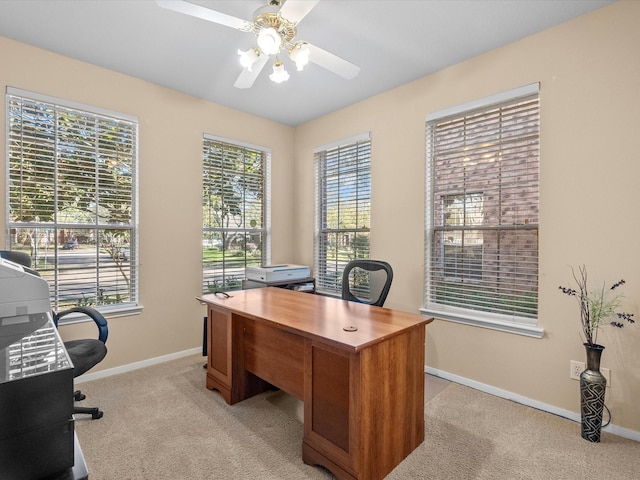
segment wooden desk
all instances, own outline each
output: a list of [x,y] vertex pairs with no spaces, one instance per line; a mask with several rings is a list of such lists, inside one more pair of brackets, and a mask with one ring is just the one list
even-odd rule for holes
[[208,336],[207,389],[217,389],[230,405],[275,386],[304,401],[304,431],[302,453],[304,463],[324,466],[340,479],[382,479],[424,440],[424,359],[425,325],[433,320],[417,315],[278,288],[270,287],[232,292],[232,298],[220,298],[212,294],[198,297],[208,305]]

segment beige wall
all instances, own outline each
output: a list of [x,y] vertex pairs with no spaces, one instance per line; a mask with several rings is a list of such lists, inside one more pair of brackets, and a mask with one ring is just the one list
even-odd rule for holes
[[[194,298],[201,293],[201,218],[202,132],[272,148],[272,192],[273,260],[279,262],[288,261],[292,234],[292,191],[285,186],[292,184],[293,163],[293,128],[232,110],[139,80],[0,37],[0,85],[14,87],[137,116],[139,120],[139,213],[140,301],[144,309],[140,315],[110,318],[109,354],[95,371],[195,348],[202,343],[202,318],[207,312]],[[66,340],[93,334],[93,323],[61,326],[61,334]],[[5,134],[0,135],[0,168],[5,172]],[[5,181],[0,187],[0,209],[5,212]],[[0,115],[0,131],[5,132],[5,114]],[[2,229],[0,244],[4,245],[6,232]]]
[[[621,2],[292,129],[0,37],[0,83],[139,116],[140,122],[140,254],[142,315],[110,319],[109,355],[99,368],[108,368],[199,346],[203,308],[193,299],[200,289],[200,139],[203,131],[273,148],[273,262],[313,263],[313,147],[366,131],[372,131],[372,256],[390,261],[396,273],[387,306],[414,312],[422,305],[424,240],[424,122],[427,113],[533,82],[541,83],[540,305],[539,322],[546,335],[540,340],[437,320],[427,328],[427,362],[429,366],[563,409],[578,411],[578,383],[568,378],[570,359],[584,360],[576,306],[556,288],[570,279],[569,265],[587,263],[593,279],[612,281],[624,276],[628,308],[640,314],[640,252],[637,246],[640,230],[640,216],[635,209],[640,171],[640,61],[636,51],[640,41],[640,2]],[[622,331],[605,328],[600,338],[606,346],[602,364],[612,370],[612,386],[606,390],[615,425],[640,433],[640,324]],[[88,334],[88,324],[62,327],[65,339]],[[0,186],[0,206],[4,207],[4,184]]]
[[[623,276],[626,307],[640,316],[640,215],[637,210],[640,175],[640,42],[640,2],[621,2],[364,101],[296,128],[295,133],[297,224],[303,236],[295,243],[298,263],[312,263],[313,229],[313,199],[306,193],[313,190],[313,147],[365,131],[372,131],[372,186],[371,255],[391,262],[396,275],[386,306],[416,312],[423,299],[425,119],[427,113],[534,82],[540,82],[541,114],[541,153],[539,325],[546,330],[543,340],[437,320],[427,328],[427,366],[574,412],[579,410],[578,382],[569,378],[569,360],[586,360],[580,338],[577,305],[557,289],[571,280],[569,265],[587,264],[592,280],[612,282]],[[612,383],[606,398],[615,425],[640,433],[640,324],[621,330],[605,327],[599,338],[606,347],[601,365],[611,369]]]

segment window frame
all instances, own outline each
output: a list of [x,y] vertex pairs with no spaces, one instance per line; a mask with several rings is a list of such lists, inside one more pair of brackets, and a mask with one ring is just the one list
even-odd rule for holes
[[[434,235],[448,229],[443,218],[443,226],[436,226],[434,206],[436,201],[434,187],[435,168],[433,164],[433,147],[430,132],[431,126],[440,121],[496,108],[508,103],[534,96],[539,97],[539,83],[535,83],[428,114],[426,118],[426,166],[425,185],[426,189],[425,204],[425,237],[424,302],[421,313],[444,320],[538,338],[544,336],[544,330],[538,326],[538,319],[513,315],[494,313],[448,305],[431,300],[433,285],[431,276],[433,252],[432,241]],[[539,233],[539,223],[523,225],[521,230],[534,229]],[[473,230],[476,224],[467,224],[456,230],[464,232]],[[477,194],[482,192],[466,191],[462,188],[458,195]],[[501,231],[500,227],[492,227],[496,232]],[[536,297],[536,305],[539,297],[539,285]],[[538,142],[537,148],[538,156],[540,151]],[[478,225],[478,230],[486,227]],[[448,196],[455,196],[449,191]],[[457,229],[451,227],[452,231]]]
[[[269,265],[271,260],[271,148],[252,144],[207,133],[203,133],[202,140],[202,191],[203,195],[202,202],[203,213],[202,238],[203,249],[202,260],[202,281],[201,285],[203,294],[212,293],[219,291],[230,291],[242,288],[242,280],[246,279],[246,266],[262,266]],[[256,228],[238,225],[234,228],[221,226],[210,226],[206,225],[205,201],[204,197],[206,190],[206,151],[208,142],[212,144],[219,144],[227,148],[259,153],[263,156],[263,163],[261,183],[262,187],[261,226]],[[243,246],[244,256],[242,278],[230,274],[231,288],[227,281],[227,261],[223,259],[222,285],[217,285],[215,269],[212,269],[214,273],[207,269],[208,263],[205,257],[205,242],[207,238],[211,240],[218,235],[222,236],[222,254],[224,259],[226,249],[224,238],[228,233],[245,235],[258,234],[262,235],[262,244],[259,262],[251,262],[247,260],[247,243]],[[242,197],[243,205],[245,205],[246,197]],[[234,260],[228,260],[229,265]],[[241,267],[231,267],[236,270]],[[243,225],[246,216],[243,216]],[[210,283],[213,275],[213,284]],[[233,281],[238,278],[240,282]]]
[[[48,278],[50,274],[43,274],[49,283],[53,310],[69,308],[65,301],[61,304],[58,294],[65,291],[61,278],[66,270],[60,267],[59,251],[63,249],[58,243],[59,235],[66,230],[83,230],[94,231],[96,259],[104,250],[100,241],[102,233],[112,230],[122,230],[130,233],[126,247],[128,254],[128,294],[128,301],[117,303],[88,304],[108,316],[138,314],[142,309],[139,299],[138,224],[139,125],[138,117],[72,101],[7,86],[5,94],[6,146],[6,207],[5,218],[6,238],[5,243],[7,248],[11,248],[12,231],[16,229],[29,228],[45,228],[53,230],[53,279]],[[131,185],[127,189],[125,199],[130,201],[129,221],[114,224],[102,221],[97,213],[103,204],[100,200],[94,212],[95,218],[90,221],[66,221],[60,218],[61,211],[57,198],[62,192],[56,189],[55,198],[56,215],[52,221],[11,221],[11,197],[12,137],[10,125],[11,107],[15,102],[42,104],[57,115],[61,112],[67,112],[80,118],[89,118],[97,124],[114,125],[122,125],[131,139],[130,143],[131,153],[126,157],[130,161],[131,177]],[[94,151],[87,155],[98,172],[101,165],[100,158],[105,159],[104,155],[118,150],[109,150],[97,145],[99,141],[104,141],[103,137],[95,137],[91,147]],[[62,162],[64,148],[56,143],[52,150],[55,171],[52,186],[58,185],[58,169]],[[100,266],[101,261],[95,261],[96,292],[100,291],[100,271],[105,275],[109,266]],[[90,321],[85,315],[71,314],[62,318],[61,323],[70,323]],[[125,255],[122,244],[120,249],[113,248],[109,255]],[[96,190],[101,189],[98,176],[94,174]],[[61,127],[57,124],[53,133],[56,138]],[[78,166],[78,171],[86,174],[86,170]],[[47,141],[45,137],[38,142]],[[95,302],[99,301],[96,294]]]
[[[372,144],[370,131],[361,134],[333,142],[314,149],[315,192],[314,219],[315,230],[314,237],[314,275],[316,279],[316,292],[330,296],[341,296],[342,273],[349,260],[356,258],[370,258],[371,220],[371,176]],[[360,148],[365,148],[366,156],[361,159],[357,158],[357,170],[355,177],[356,189],[360,189],[360,182],[364,179],[368,178],[365,189],[366,195],[357,194],[355,202],[358,206],[366,204],[366,212],[362,212],[362,216],[368,217],[367,226],[361,227],[332,228],[328,226],[326,202],[322,199],[327,199],[327,175],[326,171],[327,155],[349,155],[353,150],[358,157]],[[347,255],[347,259],[340,260],[337,253],[334,261],[328,261],[326,246],[322,239],[330,235],[341,235],[347,238],[353,234],[351,241],[353,252]],[[366,245],[358,245],[355,240],[358,236],[362,241],[366,236]],[[356,212],[356,224],[361,216],[360,212]],[[338,170],[334,170],[331,175],[339,175]],[[366,251],[366,256],[360,254]],[[337,201],[338,205],[343,196]]]

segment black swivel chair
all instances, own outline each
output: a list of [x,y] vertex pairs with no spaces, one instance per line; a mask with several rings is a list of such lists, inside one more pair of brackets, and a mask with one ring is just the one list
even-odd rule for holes
[[365,259],[356,259],[349,262],[344,269],[342,280],[342,299],[362,303],[378,306],[383,306],[390,289],[393,278],[393,271],[391,266],[386,262],[377,260]]
[[[98,328],[98,339],[86,339],[72,340],[64,343],[70,359],[74,367],[74,378],[83,374],[103,360],[107,353],[106,342],[108,335],[108,325],[106,320],[100,312],[90,307],[79,306],[70,308],[60,312],[52,312],[54,323],[57,327],[59,319],[71,313],[81,313],[91,318]],[[32,274],[40,275],[35,271],[31,269],[31,257],[23,252],[1,250],[0,257],[26,267]],[[96,407],[74,407],[73,414],[90,414],[94,420],[103,417],[103,412]],[[74,400],[79,401],[87,397],[77,389],[73,394]]]

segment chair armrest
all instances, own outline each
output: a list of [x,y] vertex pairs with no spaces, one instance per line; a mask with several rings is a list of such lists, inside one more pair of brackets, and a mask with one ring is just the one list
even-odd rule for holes
[[91,318],[95,322],[99,332],[98,340],[99,340],[105,344],[108,336],[108,324],[106,319],[100,312],[93,308],[84,306],[76,306],[54,314],[54,322],[57,326],[59,319],[66,315],[73,313],[81,313]]

